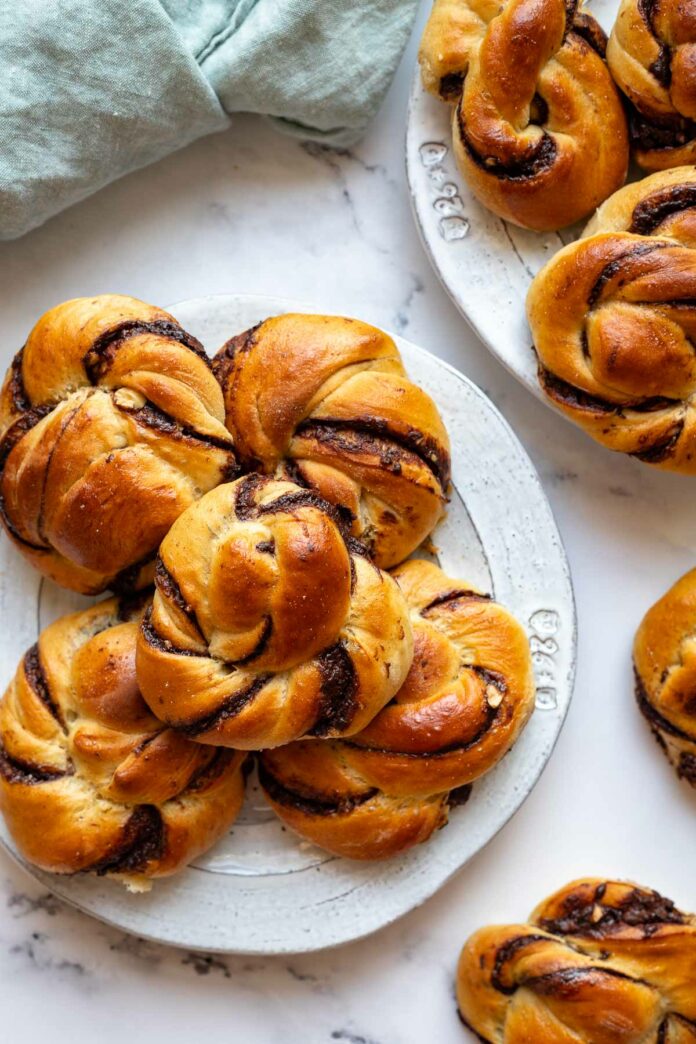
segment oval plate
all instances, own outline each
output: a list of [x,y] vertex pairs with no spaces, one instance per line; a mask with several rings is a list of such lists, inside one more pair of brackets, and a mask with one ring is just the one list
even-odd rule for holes
[[[533,467],[511,429],[483,393],[450,366],[400,337],[395,338],[410,374],[435,399],[449,431],[453,449],[453,486],[447,516],[432,537],[442,568],[492,593],[525,623],[532,642],[538,687],[537,710],[513,751],[475,787],[467,805],[452,811],[449,824],[428,843],[387,862],[362,864],[330,856],[283,829],[250,779],[244,811],[227,837],[177,877],[156,882],[150,894],[133,895],[117,882],[90,876],[63,877],[39,871],[20,860],[0,818],[0,839],[31,875],[70,904],[106,922],[148,939],[183,947],[228,953],[271,954],[316,950],[356,939],[383,927],[427,899],[497,833],[531,791],[551,753],[570,703],[575,663],[575,613],[568,567],[554,519]],[[56,617],[89,602],[42,579],[2,539],[0,561],[4,580],[0,594],[0,661],[5,685],[24,649],[35,641],[38,630]],[[170,308],[179,321],[213,353],[229,337],[274,314],[313,309],[276,298],[223,296],[184,301]]]
[[[535,395],[546,402],[537,382],[537,365],[525,313],[525,298],[532,278],[555,252],[578,237],[586,222],[553,233],[539,233],[522,229],[499,218],[476,201],[458,169],[452,150],[451,106],[428,94],[423,88],[417,66],[411,90],[406,145],[407,172],[413,211],[424,248],[447,293],[490,351]],[[618,12],[618,0],[597,0],[589,5],[592,14],[608,33]]]

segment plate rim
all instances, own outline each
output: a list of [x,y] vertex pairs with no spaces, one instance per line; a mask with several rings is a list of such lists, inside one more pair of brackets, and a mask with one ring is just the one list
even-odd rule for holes
[[[77,896],[63,893],[61,876],[41,870],[28,862],[0,835],[0,846],[34,880],[57,895],[66,904],[117,930],[136,935],[150,942],[195,952],[203,952],[226,955],[267,956],[309,953],[330,949],[366,938],[387,927],[421,906],[436,894],[500,833],[526,801],[538,783],[552,755],[564,726],[573,696],[577,670],[577,608],[571,572],[563,539],[539,475],[529,455],[507,420],[492,400],[469,378],[450,363],[399,334],[384,330],[396,343],[403,342],[464,383],[501,424],[510,442],[527,466],[528,478],[547,510],[550,537],[557,551],[557,558],[565,589],[563,593],[569,614],[568,666],[561,683],[567,694],[547,753],[542,763],[530,776],[530,785],[480,846],[459,864],[447,867],[434,884],[430,878],[427,885],[407,907],[390,913],[376,925],[354,929],[328,941],[299,940],[293,945],[281,943],[265,944],[261,942],[250,946],[193,943],[183,938],[172,938],[126,924],[112,913],[92,907]],[[271,315],[292,311],[319,314],[336,314],[295,299],[275,295],[218,293],[183,299],[164,307],[175,315],[180,307],[213,301],[241,308],[254,305]],[[476,529],[476,517],[470,517]]]

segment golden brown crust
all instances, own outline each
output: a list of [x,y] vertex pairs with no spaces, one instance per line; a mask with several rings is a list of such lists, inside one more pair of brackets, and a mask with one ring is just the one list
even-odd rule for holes
[[639,706],[660,744],[681,777],[696,787],[696,570],[692,570],[680,579],[647,613],[638,629],[634,644],[634,662],[636,677],[636,692]]
[[261,753],[259,775],[267,797],[278,815],[298,833],[336,854],[361,859],[386,858],[427,839],[447,818],[450,791],[467,786],[494,767],[514,743],[533,710],[534,683],[528,642],[521,626],[504,608],[465,584],[449,579],[436,565],[413,559],[394,571],[410,608],[414,639],[414,658],[409,674],[392,702],[382,710],[364,730],[347,742],[304,742]]
[[0,509],[5,528],[13,543],[39,570],[62,585],[89,594],[111,586],[117,589],[137,588],[151,581],[154,551],[175,518],[201,494],[235,472],[232,440],[224,425],[224,402],[202,347],[164,311],[126,296],[105,295],[71,300],[50,310],[38,321],[7,374],[0,396]]
[[243,753],[205,748],[166,728],[152,715],[141,697],[135,677],[135,645],[144,606],[113,599],[58,620],[42,632],[37,643],[25,656],[0,704],[0,807],[16,845],[25,858],[48,871],[62,873],[93,871],[122,878],[131,888],[143,889],[151,878],[171,875],[213,844],[233,822],[243,801]]
[[528,924],[482,928],[469,939],[462,950],[457,973],[457,1000],[462,1019],[482,1041],[495,1044],[648,1044],[692,1044],[696,1041],[696,917],[679,912],[671,901],[656,892],[629,883],[598,879],[576,880],[550,897],[534,911]]
[[395,581],[366,558],[360,546],[348,546],[334,509],[316,493],[285,482],[253,474],[209,492],[176,522],[161,545],[156,574],[157,589],[151,614],[146,615],[138,645],[138,676],[144,697],[158,717],[201,741],[252,749],[285,743],[310,733],[323,736],[351,735],[363,728],[400,687],[412,659],[412,638],[407,606]]
[[691,0],[622,0],[607,48],[607,60],[614,79],[628,99],[630,107],[629,121],[631,142],[635,160],[649,172],[696,162],[696,8]]
[[539,383],[548,400],[608,448],[629,454],[663,469],[696,474],[696,358],[692,344],[696,312],[696,169],[690,167],[657,174],[619,191],[599,209],[582,238],[558,252],[534,278],[527,299],[527,313],[539,362]]
[[620,98],[603,59],[605,38],[599,25],[571,0],[506,0],[502,4],[488,0],[436,0],[421,43],[420,56],[423,84],[430,92],[454,104],[453,139],[456,159],[471,189],[484,205],[505,220],[539,231],[558,229],[583,218],[625,181],[628,159],[627,127]]
[[450,472],[449,439],[437,410],[429,396],[408,379],[394,341],[380,330],[359,321],[328,316],[288,314],[270,319],[228,342],[216,356],[215,368],[224,390],[228,426],[245,467],[282,477],[318,491],[351,519],[351,532],[367,546],[378,565],[386,569],[405,559],[432,530],[442,516]]

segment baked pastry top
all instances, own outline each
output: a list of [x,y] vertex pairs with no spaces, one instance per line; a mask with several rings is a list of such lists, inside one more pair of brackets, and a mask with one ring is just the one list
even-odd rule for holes
[[151,878],[173,874],[214,843],[235,819],[244,797],[243,753],[201,746],[167,728],[152,715],[140,695],[135,674],[135,643],[145,603],[111,599],[51,623],[24,657],[0,704],[0,808],[18,849],[26,859],[48,871],[69,874],[88,870],[121,878],[133,891],[146,889]]
[[393,572],[409,604],[414,638],[414,656],[410,672],[392,701],[359,733],[348,740],[301,742],[261,753],[259,760],[259,778],[268,800],[281,819],[301,835],[333,853],[359,859],[386,858],[423,841],[447,821],[448,807],[467,798],[468,785],[494,767],[514,743],[533,710],[535,688],[528,641],[521,626],[507,610],[465,583],[448,578],[435,564],[411,559]]
[[696,568],[681,578],[648,612],[639,626],[634,643],[634,661],[638,704],[657,739],[680,776],[696,787]]
[[692,340],[696,322],[696,168],[685,167],[653,175],[622,189],[600,208],[580,239],[560,250],[535,277],[528,292],[527,313],[539,362],[539,384],[549,400],[603,445],[665,469],[696,474],[696,360]]
[[635,159],[646,170],[655,171],[694,162],[696,158],[696,23],[693,5],[683,0],[622,0],[607,48],[607,60],[614,79],[628,99],[630,136]]
[[388,568],[405,559],[432,530],[442,516],[450,474],[449,439],[431,397],[407,378],[396,344],[385,333],[360,321],[331,316],[289,314],[272,318],[229,341],[219,352],[213,365],[224,389],[227,422],[243,467],[286,479],[316,491],[339,508],[353,535],[359,538],[381,568]]
[[157,716],[197,741],[253,749],[279,745],[309,734],[317,736],[349,735],[362,729],[400,688],[412,660],[412,636],[407,606],[396,582],[367,558],[362,547],[343,535],[336,510],[315,492],[284,481],[253,474],[211,491],[179,518],[161,544],[156,570],[156,591],[152,610],[146,614],[138,644],[137,671],[144,698]]
[[520,226],[542,231],[558,229],[583,218],[624,182],[628,163],[628,134],[621,100],[604,60],[605,36],[596,21],[571,0],[436,0],[419,49],[422,78],[426,90],[453,104],[453,148],[460,169],[477,198],[497,215]]
[[696,917],[679,911],[669,899],[637,885],[613,880],[587,879],[568,884],[539,905],[526,924],[486,927],[476,932],[464,945],[457,970],[457,999],[461,1018],[482,1041],[492,1044],[690,1044],[696,1043]]
[[0,513],[11,542],[43,573],[62,585],[84,593],[95,593],[109,586],[120,591],[150,583],[155,549],[175,518],[204,492],[237,472],[232,441],[225,427],[223,397],[202,346],[162,310],[128,297],[106,295],[69,301],[50,310],[37,323],[7,374],[0,396]]

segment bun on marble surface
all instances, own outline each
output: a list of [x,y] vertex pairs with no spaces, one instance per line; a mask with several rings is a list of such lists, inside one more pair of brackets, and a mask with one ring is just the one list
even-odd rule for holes
[[279,745],[307,735],[330,737],[359,732],[399,689],[411,665],[413,642],[408,609],[398,584],[365,555],[364,548],[343,533],[338,512],[314,491],[254,473],[210,492],[179,518],[161,544],[156,570],[156,590],[152,610],[146,614],[138,643],[137,671],[144,698],[158,717],[202,743],[223,744],[252,750]]
[[167,728],[152,715],[139,692],[135,672],[135,650],[139,624],[147,602],[123,601],[113,598],[58,620],[46,628],[24,657],[0,704],[0,809],[21,856],[45,870],[66,875],[88,871],[120,878],[131,890],[146,890],[152,878],[174,874],[225,834],[241,807],[244,792],[243,753],[201,746]]
[[527,924],[485,927],[473,934],[463,948],[457,969],[456,990],[460,1017],[480,1040],[492,1044],[640,1044],[692,1044],[696,1039],[696,917],[680,912],[671,901],[653,891],[627,882],[591,878],[573,882],[538,905]]
[[604,60],[606,38],[598,23],[573,0],[504,0],[503,4],[486,0],[436,0],[421,42],[419,57],[424,88],[454,106],[452,130],[455,157],[469,187],[482,204],[502,218],[520,226],[540,231],[556,230],[582,219],[624,182],[628,163],[628,133],[621,99]]
[[304,741],[259,754],[259,778],[267,799],[282,820],[302,836],[336,854],[358,859],[386,858],[428,839],[435,829],[446,824],[449,806],[467,799],[469,785],[494,767],[512,746],[532,713],[535,689],[529,645],[523,629],[507,610],[462,581],[452,581],[435,564],[411,559],[393,572],[409,604],[414,640],[414,658],[408,675],[394,698],[363,731],[347,740],[327,742]]
[[214,366],[224,391],[227,422],[243,467],[287,479],[317,492],[339,508],[353,535],[360,540],[380,567],[390,568],[406,558],[430,533],[443,514],[450,473],[449,438],[432,399],[407,377],[397,346],[387,334],[360,321],[332,316],[288,314],[271,318],[231,340],[217,354]]
[[607,59],[613,78],[629,101],[629,128],[633,155],[640,166],[649,172],[696,162],[696,24],[692,7],[681,0],[661,0],[647,4],[640,0],[622,0],[607,48]]
[[130,297],[107,295],[70,300],[48,311],[38,321],[9,370],[0,395],[0,515],[12,544],[38,569],[59,584],[84,593],[96,593],[110,587],[121,592],[151,583],[154,551],[175,518],[201,494],[237,472],[232,440],[225,427],[223,398],[202,346],[166,312]]
[[659,743],[680,776],[696,787],[696,568],[678,580],[648,612],[638,628],[634,645],[634,661],[638,704]]
[[657,174],[622,189],[600,208],[580,239],[560,250],[541,270],[531,284],[527,299],[527,314],[539,363],[539,382],[547,399],[602,445],[665,469],[696,475],[696,361],[692,341],[696,320],[696,168],[689,167]]

